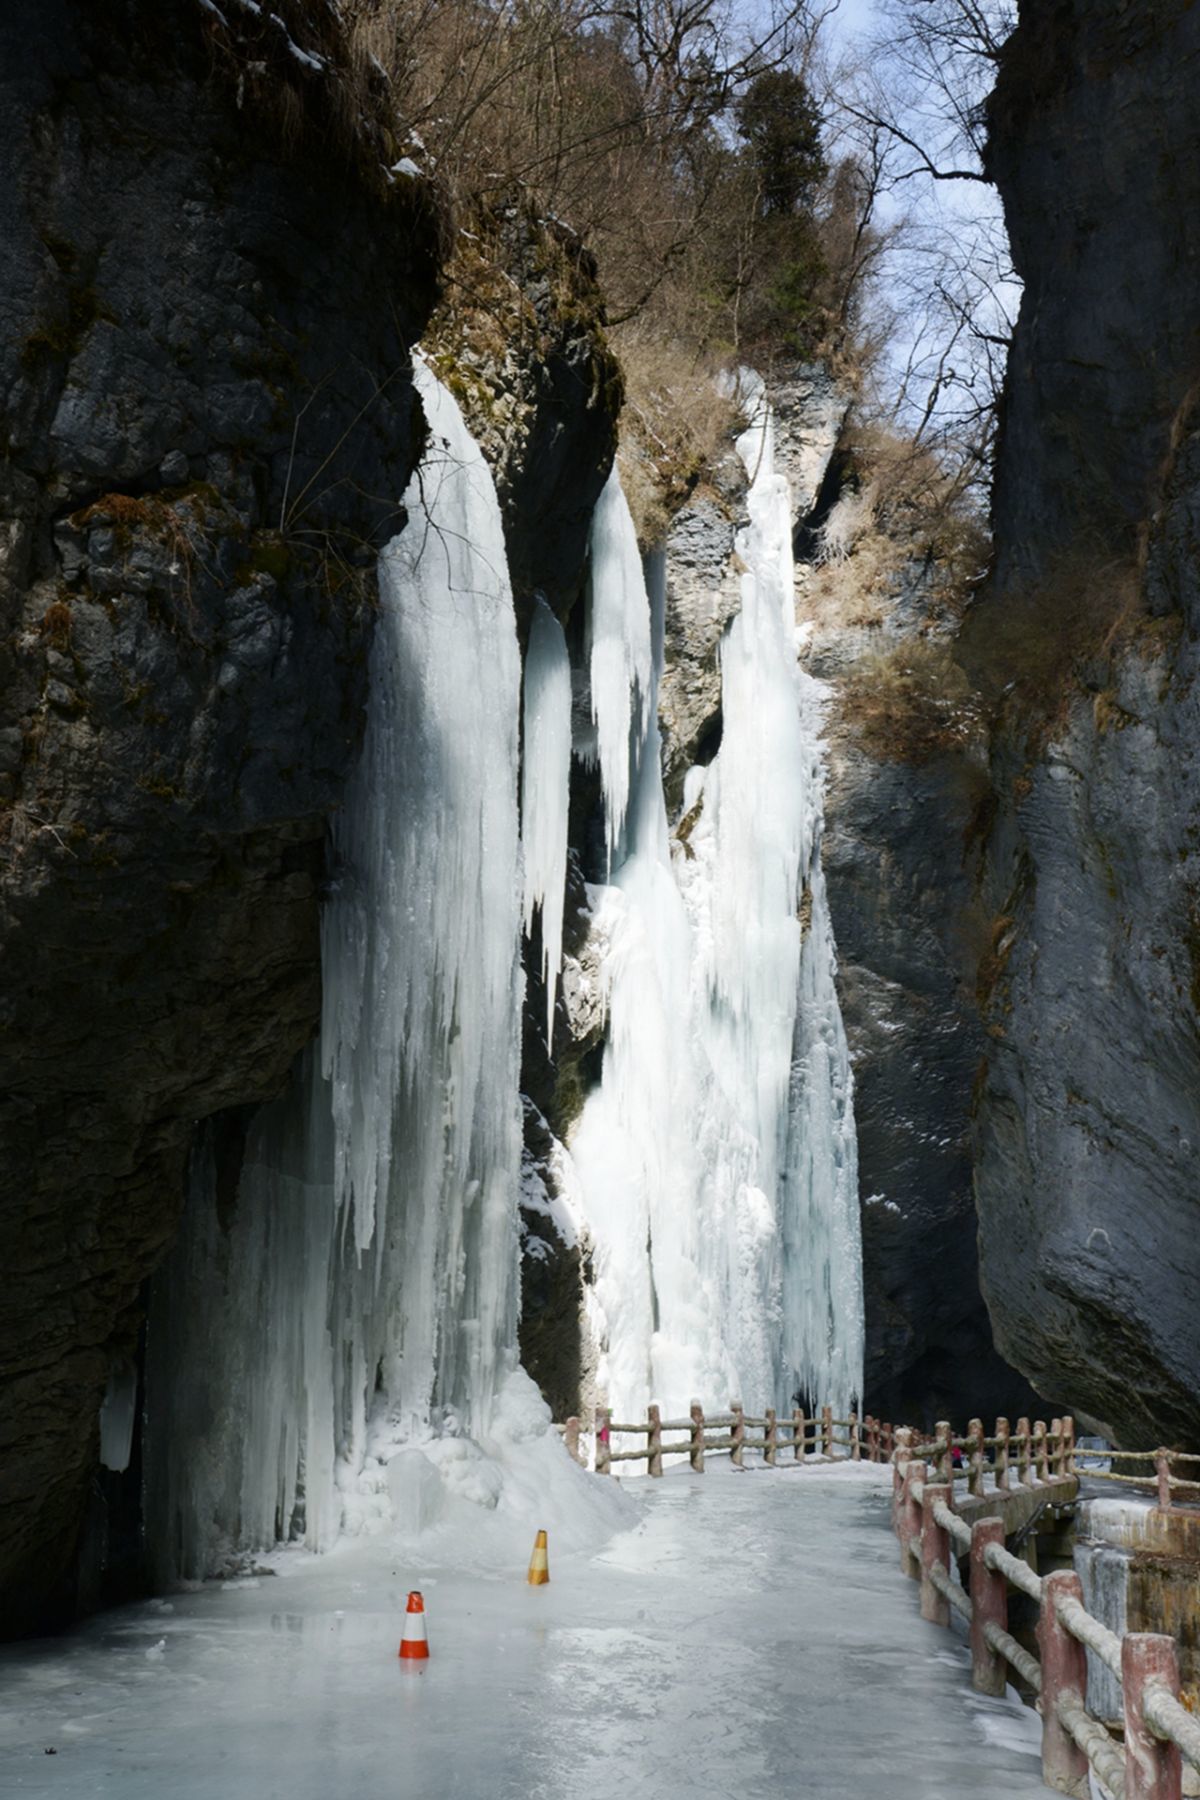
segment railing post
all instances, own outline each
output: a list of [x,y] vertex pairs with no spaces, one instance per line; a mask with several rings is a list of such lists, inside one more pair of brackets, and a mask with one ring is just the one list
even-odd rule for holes
[[1002,1518],[981,1519],[973,1525],[970,1555],[970,1595],[973,1607],[970,1629],[973,1687],[979,1692],[994,1696],[1003,1696],[1006,1685],[1006,1666],[1003,1658],[988,1644],[985,1627],[991,1622],[1007,1631],[1007,1582],[1005,1576],[989,1568],[985,1560],[986,1549],[990,1543],[1004,1547],[1005,1531]]
[[1063,1438],[1061,1418],[1053,1418],[1050,1423],[1048,1438],[1048,1462],[1050,1479],[1058,1480],[1063,1472],[1062,1462],[1063,1458]]
[[949,1625],[949,1603],[932,1583],[931,1572],[934,1564],[939,1562],[948,1574],[950,1565],[949,1533],[934,1518],[934,1508],[939,1500],[950,1506],[953,1491],[943,1483],[925,1483],[921,1506],[921,1578],[920,1609],[922,1618],[942,1626]]
[[595,1470],[597,1474],[611,1475],[610,1451],[611,1447],[611,1408],[596,1408],[596,1418]]
[[705,1468],[705,1421],[702,1407],[700,1401],[692,1401],[690,1408],[691,1427],[689,1451],[691,1469],[695,1472],[703,1473]]
[[777,1463],[778,1434],[777,1429],[777,1414],[775,1408],[766,1408],[765,1413],[766,1423],[764,1433],[764,1461],[767,1466],[774,1467]]
[[1146,1633],[1131,1633],[1122,1638],[1122,1683],[1124,1707],[1126,1763],[1125,1800],[1180,1800],[1182,1789],[1182,1760],[1176,1744],[1158,1738],[1145,1720],[1144,1711],[1147,1684],[1155,1683],[1177,1698],[1180,1690],[1176,1641],[1170,1636]]
[[648,1408],[648,1474],[652,1477],[663,1477],[662,1447],[661,1416],[660,1407],[656,1404],[650,1404]]
[[1076,1475],[1075,1452],[1075,1422],[1073,1416],[1067,1415],[1062,1421],[1065,1443],[1065,1456],[1063,1473],[1069,1476]]
[[1029,1485],[1030,1459],[1030,1424],[1027,1417],[1023,1417],[1018,1420],[1017,1430],[1018,1442],[1018,1480],[1023,1485]]
[[938,1481],[953,1485],[953,1468],[951,1438],[952,1434],[951,1422],[942,1420],[935,1423],[935,1441],[934,1464]]
[[882,1452],[883,1460],[890,1461],[893,1454],[895,1437],[892,1424],[885,1421],[882,1428]]
[[969,1479],[968,1490],[971,1495],[976,1496],[982,1495],[984,1488],[984,1457],[983,1444],[984,1432],[982,1420],[974,1417],[969,1425],[970,1450]]
[[1157,1486],[1157,1504],[1159,1508],[1168,1511],[1172,1509],[1172,1503],[1170,1481],[1170,1462],[1169,1453],[1166,1448],[1161,1448],[1155,1452],[1155,1462]]
[[1045,1483],[1048,1479],[1046,1433],[1046,1422],[1038,1420],[1033,1424],[1033,1458],[1035,1483]]
[[1001,1416],[996,1422],[995,1434],[998,1440],[995,1455],[994,1473],[996,1486],[999,1491],[1007,1491],[1009,1486],[1009,1420]]
[[795,1409],[793,1413],[793,1443],[794,1459],[798,1462],[804,1461],[806,1454],[806,1422],[805,1413],[800,1409]]
[[822,1407],[822,1408],[821,1419],[821,1428],[823,1451],[824,1456],[828,1459],[833,1459],[833,1435],[832,1408],[829,1404]]
[[1042,1763],[1044,1784],[1057,1792],[1075,1796],[1087,1796],[1089,1790],[1087,1757],[1058,1718],[1057,1703],[1060,1695],[1067,1695],[1082,1707],[1087,1685],[1086,1653],[1083,1645],[1068,1632],[1057,1615],[1057,1600],[1070,1597],[1082,1603],[1082,1588],[1078,1576],[1069,1571],[1060,1571],[1044,1576],[1039,1620],[1037,1631],[1042,1672]]
[[899,1537],[900,1533],[901,1505],[904,1483],[905,1468],[911,1456],[911,1430],[902,1427],[897,1433],[899,1441],[890,1459],[893,1470],[891,1516],[893,1532]]
[[578,1416],[572,1415],[567,1418],[564,1429],[563,1442],[568,1454],[578,1463],[582,1461],[579,1445],[580,1431],[580,1420]]
[[910,1548],[920,1540],[922,1519],[921,1508],[912,1491],[914,1485],[923,1484],[926,1478],[926,1465],[924,1461],[910,1458],[905,1461],[903,1471],[903,1484],[898,1512],[898,1534],[900,1542],[900,1558],[902,1572],[915,1580],[921,1578]]
[[744,1467],[744,1442],[745,1436],[744,1409],[740,1401],[730,1403],[730,1411],[733,1416],[731,1458],[732,1465],[739,1468]]
[[861,1448],[858,1412],[852,1409],[850,1413],[849,1435],[850,1439],[850,1459],[855,1462],[861,1461]]

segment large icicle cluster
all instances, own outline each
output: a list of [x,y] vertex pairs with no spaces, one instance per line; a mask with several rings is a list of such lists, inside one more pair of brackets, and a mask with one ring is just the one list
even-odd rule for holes
[[652,662],[649,613],[633,523],[615,464],[594,510],[590,548],[593,572],[603,570],[603,580],[593,577],[588,618],[592,715],[596,731],[595,754],[599,763],[605,806],[607,843],[610,860],[623,827],[630,794],[631,761],[643,739],[650,708]]
[[[774,465],[773,424],[758,383],[746,390],[755,419],[738,446],[752,480],[748,527],[739,537],[741,605],[722,650],[723,738],[717,758],[688,776],[684,806],[695,822],[672,862],[662,790],[653,669],[645,726],[632,745],[629,819],[608,821],[616,849],[610,885],[595,895],[599,926],[611,946],[604,966],[610,1024],[601,1085],[589,1098],[571,1141],[595,1244],[596,1297],[604,1318],[600,1381],[617,1410],[639,1416],[651,1396],[675,1412],[694,1397],[722,1405],[740,1391],[751,1404],[786,1403],[794,1388],[844,1409],[861,1389],[862,1315],[855,1147],[849,1061],[834,985],[835,956],[819,859],[823,797],[818,685],[796,671],[790,492]],[[628,617],[639,564],[633,531],[612,515],[593,541],[593,604]],[[662,616],[661,569],[651,569],[654,611]]]
[[[166,1574],[200,1575],[219,1565],[223,1550],[263,1547],[300,1535],[314,1549],[388,1508],[383,1465],[392,1448],[441,1427],[485,1433],[498,1387],[515,1364],[519,1164],[520,864],[516,794],[519,661],[500,516],[489,471],[450,397],[422,366],[415,376],[431,427],[430,451],[404,499],[410,522],[381,559],[381,608],[372,655],[371,695],[362,759],[334,828],[336,890],[323,915],[324,1005],[318,1054],[302,1058],[289,1093],[253,1121],[233,1217],[219,1218],[212,1145],[199,1151],[183,1237],[155,1286],[148,1358],[148,1514]],[[540,876],[549,882],[551,850],[542,846]]]

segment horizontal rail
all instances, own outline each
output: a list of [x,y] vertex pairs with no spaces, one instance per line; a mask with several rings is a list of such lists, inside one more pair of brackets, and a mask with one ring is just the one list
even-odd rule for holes
[[988,1621],[984,1627],[984,1635],[989,1645],[1015,1668],[1029,1687],[1040,1695],[1042,1687],[1042,1675],[1040,1665],[1035,1657],[1016,1641],[1007,1630],[994,1621]]
[[984,1559],[987,1566],[996,1572],[1004,1575],[1009,1582],[1040,1604],[1042,1597],[1042,1580],[1026,1563],[998,1544],[988,1546],[984,1553]]
[[1120,1681],[1122,1677],[1121,1639],[1090,1613],[1079,1601],[1060,1597],[1056,1603],[1056,1611],[1064,1627],[1080,1642],[1093,1652]]
[[1178,1699],[1157,1683],[1150,1683],[1146,1688],[1143,1701],[1144,1716],[1157,1736],[1176,1745],[1192,1767],[1200,1771],[1200,1721],[1187,1711]]
[[943,1565],[935,1561],[929,1572],[931,1583],[953,1608],[969,1621],[973,1615],[973,1607],[970,1597],[958,1584],[954,1583]]
[[933,1512],[935,1520],[948,1532],[950,1536],[966,1550],[970,1550],[971,1540],[971,1528],[962,1518],[955,1514],[941,1500],[934,1503]]
[[1124,1800],[1126,1780],[1125,1757],[1103,1726],[1088,1713],[1078,1698],[1068,1694],[1061,1694],[1056,1698],[1055,1711],[1060,1722],[1070,1735],[1115,1800]]

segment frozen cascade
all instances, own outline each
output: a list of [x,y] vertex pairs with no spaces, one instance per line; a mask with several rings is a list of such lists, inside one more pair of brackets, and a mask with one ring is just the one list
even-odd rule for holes
[[[610,942],[605,967],[609,1028],[601,1085],[589,1098],[571,1139],[595,1246],[596,1301],[602,1318],[600,1383],[618,1413],[640,1417],[650,1397],[677,1413],[694,1397],[721,1408],[737,1393],[753,1405],[785,1403],[795,1389],[845,1411],[862,1389],[863,1319],[852,1079],[835,987],[835,954],[820,860],[823,796],[820,685],[796,670],[790,488],[774,468],[773,424],[759,383],[748,395],[755,420],[737,446],[752,479],[748,528],[740,534],[741,607],[722,648],[723,738],[714,762],[688,776],[683,810],[694,822],[672,857],[662,790],[655,689],[661,668],[662,569],[650,569],[655,651],[645,729],[630,751],[630,817],[608,827],[616,851],[610,885],[595,894],[596,926]],[[639,560],[631,524],[596,534],[593,544],[592,604],[603,604],[610,584],[624,597],[634,585]]]
[[322,1550],[340,1533],[391,1518],[384,1464],[397,1445],[443,1430],[486,1436],[498,1393],[512,1416],[516,1360],[521,868],[516,799],[519,660],[501,524],[490,474],[452,399],[422,365],[415,378],[431,426],[430,451],[404,499],[410,523],[380,558],[381,599],[363,754],[333,829],[337,887],[322,916],[324,1004],[318,1052],[302,1056],[284,1096],[253,1119],[235,1199],[223,1193],[218,1137],[201,1133],[184,1229],[152,1295],[147,1381],[147,1515],[165,1576],[207,1574],[229,1554],[297,1537]]
[[649,614],[633,524],[615,463],[592,515],[590,546],[593,575],[589,612],[590,682],[596,739],[594,753],[599,764],[605,804],[607,843],[610,862],[623,827],[630,794],[631,766],[643,741],[651,708],[652,661]]
[[522,757],[522,837],[525,863],[524,928],[529,935],[536,908],[541,910],[542,971],[547,993],[547,1044],[552,1045],[556,986],[562,952],[563,909],[567,859],[572,697],[570,664],[563,628],[540,595],[535,603],[525,661]]

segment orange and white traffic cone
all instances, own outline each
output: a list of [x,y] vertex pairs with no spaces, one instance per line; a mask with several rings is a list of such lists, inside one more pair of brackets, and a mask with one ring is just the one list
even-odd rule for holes
[[425,1660],[429,1658],[423,1598],[419,1591],[411,1591],[408,1596],[403,1633],[398,1653],[400,1660]]
[[549,1583],[547,1535],[546,1530],[542,1529],[538,1531],[528,1571],[528,1582],[531,1586]]

